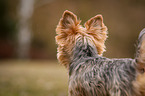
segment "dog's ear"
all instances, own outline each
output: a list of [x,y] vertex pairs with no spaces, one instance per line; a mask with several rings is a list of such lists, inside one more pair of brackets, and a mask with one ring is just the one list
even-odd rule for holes
[[62,29],[67,29],[71,28],[71,29],[78,25],[78,23],[77,16],[73,13],[67,10],[65,11],[64,12],[62,18],[60,20],[59,25],[60,25]]
[[99,28],[100,28],[105,25],[103,23],[103,19],[102,15],[95,15],[97,16],[93,17],[86,22],[85,25],[85,26],[87,30],[93,29],[96,28],[94,29]]
[[57,26],[56,30],[57,36],[55,37],[56,41],[56,42],[58,45],[58,53],[57,57],[61,64],[62,64],[68,68],[70,63],[70,55],[72,52],[75,38],[75,34],[78,32],[81,32],[79,31],[80,29],[80,20],[77,20],[77,16],[71,12],[66,10],[63,14],[61,19],[60,20],[58,25]]
[[107,38],[107,28],[104,24],[103,22],[103,18],[102,15],[95,15],[97,16],[93,17],[85,23],[86,31],[87,34],[93,37],[94,43],[96,45],[97,51],[99,55],[103,55],[102,54],[105,50],[105,44],[104,46],[105,41]]

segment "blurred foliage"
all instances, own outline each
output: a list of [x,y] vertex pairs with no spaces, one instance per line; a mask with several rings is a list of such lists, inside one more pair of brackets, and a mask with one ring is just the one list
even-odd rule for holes
[[[15,17],[11,15],[15,15],[16,17],[16,14],[14,13],[10,13],[14,11],[15,13],[16,7],[15,6],[11,6],[15,4],[10,4],[10,1],[4,0],[0,0],[0,15],[1,13],[0,18],[0,39],[10,40],[14,40],[14,39],[16,36],[16,24],[17,22],[16,18],[12,18]],[[13,8],[11,10],[11,7],[15,7]]]
[[[97,14],[102,14],[104,18],[104,22],[108,28],[108,35],[109,37],[106,43],[107,50],[104,55],[108,57],[129,57],[133,58],[135,53],[135,48],[134,44],[135,44],[139,33],[145,26],[145,0],[36,0],[33,15],[31,19],[32,35],[31,41],[30,57],[36,59],[42,58],[49,59],[56,59],[56,53],[55,34],[56,36],[55,29],[58,22],[61,17],[64,10],[69,10],[73,12],[82,20],[82,24],[92,17],[96,15]],[[9,39],[14,37],[16,41],[17,39],[17,30],[16,25],[18,19],[17,12],[17,11],[19,7],[19,0],[1,0],[0,3],[0,14],[1,12],[0,19],[0,38],[7,38]]]

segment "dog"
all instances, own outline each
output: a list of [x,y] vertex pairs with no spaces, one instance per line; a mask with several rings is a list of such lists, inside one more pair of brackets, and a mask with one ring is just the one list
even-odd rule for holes
[[86,27],[81,26],[80,24],[81,20],[78,20],[76,15],[70,11],[66,10],[63,14],[57,26],[56,31],[57,36],[55,38],[58,45],[57,52],[57,57],[60,63],[61,64],[65,66],[68,70],[69,78],[68,95],[71,96],[145,96],[145,29],[142,30],[139,35],[137,48],[136,55],[134,59],[126,58],[115,59],[110,59],[102,56],[104,51],[105,51],[105,44],[104,44],[108,36],[107,35],[107,28],[104,24],[102,15],[97,15],[88,20],[84,25]]

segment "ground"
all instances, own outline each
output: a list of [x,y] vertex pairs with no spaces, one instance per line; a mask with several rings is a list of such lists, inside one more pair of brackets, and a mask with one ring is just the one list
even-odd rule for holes
[[57,61],[29,61],[11,60],[7,60],[3,61],[0,61],[0,96],[67,96],[67,87],[68,81],[67,70],[62,66],[57,63]]

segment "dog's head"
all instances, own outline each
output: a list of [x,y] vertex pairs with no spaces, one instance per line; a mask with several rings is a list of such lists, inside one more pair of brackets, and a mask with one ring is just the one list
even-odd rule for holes
[[73,49],[78,39],[78,38],[82,38],[86,37],[90,39],[92,43],[93,44],[95,45],[97,49],[98,55],[102,55],[105,50],[105,46],[104,43],[107,37],[107,28],[104,24],[102,15],[97,15],[94,17],[93,17],[84,24],[85,27],[84,27],[81,25],[80,24],[81,21],[77,19],[77,16],[71,12],[66,10],[63,14],[61,19],[60,20],[58,25],[57,26],[56,31],[57,35],[56,38],[56,42],[58,45],[58,52],[57,57],[61,64],[65,65],[66,67],[70,62],[70,58],[73,52]]

